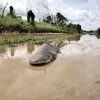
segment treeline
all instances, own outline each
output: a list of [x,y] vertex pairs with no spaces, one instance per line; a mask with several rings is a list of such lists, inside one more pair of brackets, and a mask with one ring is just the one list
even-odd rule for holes
[[[10,17],[11,18],[16,20],[17,27],[17,29],[16,29],[15,25],[16,26],[15,24],[14,28],[15,26],[15,31],[17,30],[20,29],[22,33],[23,32],[56,32],[71,33],[81,33],[82,31],[81,25],[79,24],[74,24],[70,23],[70,21],[63,15],[59,12],[56,13],[56,15],[50,15],[50,14],[44,17],[43,18],[42,22],[39,23],[46,23],[48,24],[45,24],[50,26],[51,23],[51,28],[44,28],[48,26],[38,27],[36,26],[35,15],[32,10],[27,11],[27,22],[30,24],[26,24],[29,25],[31,28],[29,28],[29,26],[27,30],[27,27],[26,27],[24,28],[25,25],[23,25],[27,23],[24,23],[21,16],[17,16],[15,12],[15,10],[12,5],[11,7],[10,5],[9,10],[9,11],[6,16]],[[1,18],[5,17],[4,15],[4,11],[5,11],[7,4],[2,11],[2,16]],[[21,21],[19,25],[17,22],[18,21],[20,21],[18,19],[22,20],[22,23]],[[12,25],[12,28],[14,24],[12,23],[11,27]],[[1,27],[3,25],[1,24],[0,24]],[[32,26],[34,28],[32,29]],[[30,29],[31,29],[31,31],[29,31]],[[4,25],[7,26],[9,25]],[[10,28],[9,26],[8,28]]]
[[43,22],[49,23],[53,25],[61,26],[67,33],[81,33],[82,31],[81,25],[79,24],[75,24],[69,23],[70,21],[63,15],[59,12],[58,11],[56,15],[47,15],[47,16],[43,18]]
[[99,27],[96,31],[97,34],[100,35],[100,29]]

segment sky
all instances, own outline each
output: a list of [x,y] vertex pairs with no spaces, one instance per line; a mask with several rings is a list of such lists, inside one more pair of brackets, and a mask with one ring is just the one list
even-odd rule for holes
[[58,12],[62,13],[65,17],[69,19],[70,21],[71,22],[75,24],[80,24],[82,25],[82,29],[87,30],[94,30],[98,28],[99,26],[100,28],[100,0],[0,0],[0,8],[2,8],[2,6],[6,5],[7,1],[9,3],[6,9],[6,13],[9,11],[9,7],[11,4],[14,8],[16,12],[16,14],[22,16],[25,20],[26,18],[27,10],[32,9],[32,10],[35,14],[37,20],[43,18],[43,16],[44,16],[50,13],[55,14]]

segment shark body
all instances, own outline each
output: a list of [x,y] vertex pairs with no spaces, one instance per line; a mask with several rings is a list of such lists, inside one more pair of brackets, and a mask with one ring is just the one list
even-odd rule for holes
[[32,56],[29,60],[30,64],[35,65],[45,64],[50,62],[54,60],[55,59],[56,59],[58,53],[60,53],[60,51],[59,47],[56,46],[47,42],[46,42],[36,51],[38,52],[34,52]]

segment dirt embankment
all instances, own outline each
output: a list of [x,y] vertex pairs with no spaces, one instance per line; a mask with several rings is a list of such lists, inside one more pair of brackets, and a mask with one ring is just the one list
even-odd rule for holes
[[17,32],[24,33],[28,33],[28,29],[23,28],[22,26],[16,25],[11,25],[7,26],[5,25],[0,25],[0,33],[9,32]]

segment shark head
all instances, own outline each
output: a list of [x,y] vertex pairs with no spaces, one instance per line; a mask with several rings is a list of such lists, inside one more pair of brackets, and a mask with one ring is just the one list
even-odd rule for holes
[[55,55],[59,53],[61,53],[60,50],[60,48],[54,45],[50,44],[48,44],[48,49],[49,53],[51,53]]

